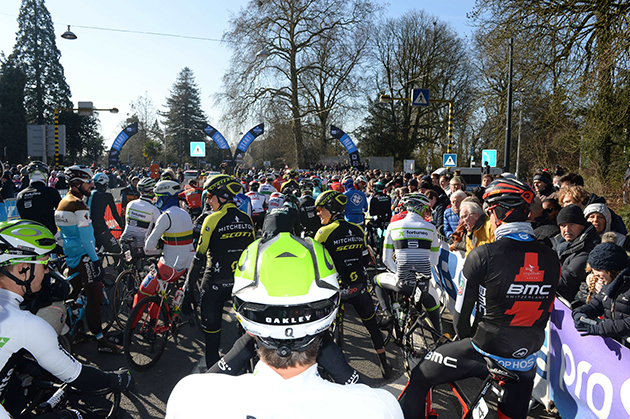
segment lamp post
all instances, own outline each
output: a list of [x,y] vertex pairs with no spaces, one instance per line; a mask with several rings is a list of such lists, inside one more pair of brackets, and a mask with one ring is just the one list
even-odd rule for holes
[[55,142],[55,169],[59,169],[59,132],[58,128],[59,124],[59,111],[79,111],[79,114],[85,116],[91,115],[95,111],[107,111],[115,114],[119,112],[118,108],[100,109],[94,108],[91,102],[79,102],[79,108],[54,108],[54,120]]

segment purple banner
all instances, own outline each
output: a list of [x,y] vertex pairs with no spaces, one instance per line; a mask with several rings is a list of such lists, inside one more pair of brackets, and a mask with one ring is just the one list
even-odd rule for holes
[[628,418],[630,414],[630,350],[614,340],[597,336],[582,336],[575,329],[571,311],[556,299],[551,317],[549,358],[550,368],[550,397],[554,402],[562,418]]

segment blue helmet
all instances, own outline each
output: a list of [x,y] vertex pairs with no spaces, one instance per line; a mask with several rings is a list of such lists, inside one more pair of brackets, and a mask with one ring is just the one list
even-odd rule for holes
[[101,186],[106,189],[109,184],[109,178],[106,174],[102,173],[98,173],[93,176],[92,180],[95,186]]
[[162,180],[155,185],[154,192],[157,199],[156,200],[155,206],[162,211],[167,209],[178,204],[178,195],[181,191],[181,187],[179,183],[175,181],[167,180]]

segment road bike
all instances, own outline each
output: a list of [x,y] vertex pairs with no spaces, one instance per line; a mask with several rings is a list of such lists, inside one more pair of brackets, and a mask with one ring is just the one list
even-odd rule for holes
[[[151,274],[157,275],[158,290],[156,295],[146,297],[139,301],[131,311],[124,330],[124,348],[125,356],[132,368],[141,371],[149,369],[158,362],[164,351],[169,335],[177,346],[179,332],[182,326],[189,325],[200,329],[200,311],[198,303],[194,309],[192,319],[184,319],[180,313],[183,296],[183,291],[188,285],[185,281],[182,286],[177,286],[177,281],[170,283],[160,278],[157,268],[154,264],[151,268]],[[200,292],[197,284],[190,284],[192,293]],[[194,301],[200,301],[196,297]]]

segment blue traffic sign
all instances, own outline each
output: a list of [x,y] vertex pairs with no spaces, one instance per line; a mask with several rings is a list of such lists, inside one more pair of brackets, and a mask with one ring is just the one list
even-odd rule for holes
[[414,106],[428,106],[429,104],[429,89],[414,89],[416,88],[412,89],[412,97],[411,104]]
[[205,142],[190,142],[190,156],[193,157],[205,157],[206,155],[205,146]]
[[443,154],[443,167],[456,167],[457,165],[457,154]]
[[486,150],[482,150],[482,159],[481,163],[484,167],[485,165],[486,160],[487,161],[490,167],[497,167],[497,150],[495,149],[488,149]]

